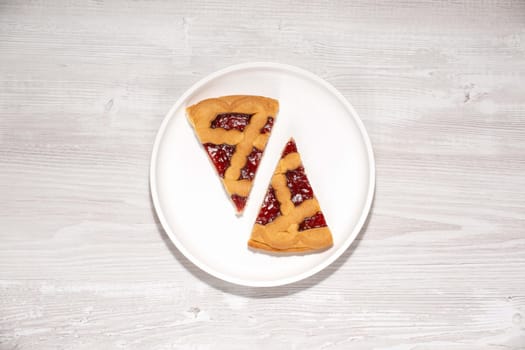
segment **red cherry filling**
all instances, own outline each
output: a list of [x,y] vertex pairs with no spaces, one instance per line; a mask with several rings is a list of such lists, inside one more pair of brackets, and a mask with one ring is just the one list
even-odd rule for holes
[[265,134],[271,132],[273,125],[274,121],[273,117],[269,116],[268,115],[267,121],[263,128],[261,128],[260,132],[261,134]]
[[234,194],[231,197],[236,207],[238,212],[241,212],[244,208],[246,204],[247,198],[248,197],[241,196]]
[[297,206],[307,199],[313,198],[313,191],[306,175],[303,167],[301,166],[293,170],[287,171],[286,174],[287,181],[287,185],[290,190],[291,194],[291,200],[295,206]]
[[282,158],[284,158],[288,154],[297,152],[297,148],[294,140],[292,138],[286,145],[282,153],[281,159]]
[[233,113],[226,113],[218,114],[215,119],[211,123],[211,128],[213,129],[218,128],[222,128],[226,130],[237,129],[235,130],[243,131],[246,126],[250,123],[250,120],[253,114],[238,113],[231,112]]
[[230,162],[233,154],[235,150],[236,146],[227,144],[219,144],[219,145],[211,143],[205,143],[203,145],[216,168],[220,176],[224,178],[225,170],[230,166]]
[[247,159],[245,165],[241,170],[239,180],[245,179],[249,180],[253,180],[255,173],[257,169],[262,156],[262,151],[258,149],[255,147],[253,147],[251,152],[247,157]]
[[276,197],[274,187],[270,186],[267,192],[260,210],[256,220],[256,224],[265,225],[271,222],[281,215],[280,208],[280,204]]
[[302,231],[315,228],[326,227],[327,225],[324,217],[322,213],[323,212],[317,212],[316,214],[310,217],[305,218],[299,225],[298,231]]

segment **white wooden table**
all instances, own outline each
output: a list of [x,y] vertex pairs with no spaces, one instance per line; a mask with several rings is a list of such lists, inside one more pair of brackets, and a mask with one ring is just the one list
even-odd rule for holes
[[[215,1],[211,2],[143,1],[28,1],[2,0],[0,10],[0,349],[310,349],[525,349],[525,1],[455,1],[451,2],[387,1]],[[336,86],[358,110],[371,137],[377,161],[377,188],[373,210],[366,228],[344,256],[323,272],[294,285],[268,289],[243,288],[223,282],[198,270],[173,247],[155,217],[149,195],[148,168],[155,133],[169,107],[192,84],[209,73],[232,64],[257,60],[289,63],[313,71]]]

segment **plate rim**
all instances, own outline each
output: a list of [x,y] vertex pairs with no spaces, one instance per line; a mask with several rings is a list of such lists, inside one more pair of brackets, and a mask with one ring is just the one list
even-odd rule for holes
[[[149,183],[150,193],[157,216],[165,232],[182,255],[203,271],[217,278],[233,284],[250,287],[274,287],[294,283],[312,276],[323,270],[343,255],[354,241],[360,232],[370,213],[375,190],[376,174],[374,154],[370,139],[365,127],[360,117],[348,100],[331,84],[314,73],[292,65],[273,62],[249,62],[229,66],[211,73],[190,86],[179,98],[164,117],[156,134],[150,161]],[[326,88],[349,110],[363,138],[369,162],[369,183],[365,203],[358,220],[351,233],[341,246],[323,262],[301,273],[292,276],[265,281],[252,280],[234,277],[215,270],[201,261],[188,251],[172,231],[165,217],[160,204],[157,187],[156,172],[159,147],[167,126],[179,108],[190,95],[210,81],[229,73],[254,68],[271,68],[289,71],[306,77]]]

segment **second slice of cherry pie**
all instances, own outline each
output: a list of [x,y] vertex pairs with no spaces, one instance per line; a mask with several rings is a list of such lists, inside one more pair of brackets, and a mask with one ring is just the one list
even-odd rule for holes
[[265,197],[254,225],[248,246],[252,248],[275,252],[305,252],[321,250],[332,246],[333,242],[332,236],[306,174],[294,140],[290,139],[285,148],[273,175]]

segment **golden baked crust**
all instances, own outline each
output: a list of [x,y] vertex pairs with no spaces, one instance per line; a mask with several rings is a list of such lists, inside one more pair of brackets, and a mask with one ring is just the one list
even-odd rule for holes
[[[261,96],[231,95],[203,100],[191,106],[186,109],[188,118],[201,144],[213,144],[218,145],[225,144],[235,146],[235,150],[231,158],[230,163],[221,179],[225,189],[231,198],[236,195],[246,199],[251,191],[253,180],[247,179],[240,179],[241,170],[247,162],[247,158],[255,147],[263,153],[272,130],[262,134],[261,130],[266,124],[270,116],[275,121],[279,106],[277,100]],[[211,125],[218,115],[226,113],[240,113],[252,115],[247,124],[242,131],[236,129],[212,128]],[[242,212],[242,208],[237,207],[238,213]]]
[[[264,202],[247,245],[252,248],[275,252],[303,252],[323,250],[333,245],[331,232],[325,222],[318,201],[312,192],[312,198],[305,199],[297,206],[292,200],[292,193],[288,185],[286,173],[303,167],[299,152],[295,151],[282,156],[275,170]],[[279,214],[270,222],[262,224],[260,218],[264,210],[264,206],[272,189],[279,206]],[[301,229],[301,222],[316,215],[322,215],[322,224],[318,227]],[[292,138],[289,143],[292,142],[295,149],[295,143]],[[304,175],[309,187],[309,182]]]

